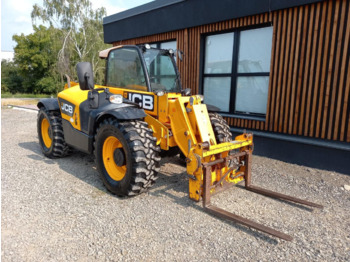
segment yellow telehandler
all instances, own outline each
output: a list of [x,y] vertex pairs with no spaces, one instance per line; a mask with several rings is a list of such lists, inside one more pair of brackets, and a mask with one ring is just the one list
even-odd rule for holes
[[185,157],[189,179],[189,197],[197,202],[202,199],[204,209],[210,213],[245,225],[286,240],[292,240],[291,236],[233,214],[214,206],[210,202],[211,195],[244,180],[246,189],[264,195],[318,208],[323,206],[251,185],[251,165],[253,142],[252,135],[244,133],[233,139],[228,124],[216,111],[216,107],[203,104],[203,97],[199,95],[191,95],[191,89],[181,89],[180,78],[176,65],[174,51],[151,48],[148,44],[136,46],[129,45],[113,47],[100,52],[100,58],[106,59],[106,86],[95,85],[91,64],[86,62],[77,63],[78,83],[72,82],[68,79],[68,83],[63,91],[59,93],[57,99],[42,99],[38,104],[39,109],[37,126],[39,141],[44,155],[50,158],[62,157],[68,154],[70,147],[95,155],[97,168],[104,184],[109,191],[119,196],[133,196],[146,191],[155,183],[159,169],[160,155],[161,150],[170,154],[182,153]]

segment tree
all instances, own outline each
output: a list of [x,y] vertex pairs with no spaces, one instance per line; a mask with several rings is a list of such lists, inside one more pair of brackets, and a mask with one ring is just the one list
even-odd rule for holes
[[31,15],[34,23],[37,19],[45,23],[48,23],[58,29],[62,35],[62,39],[60,49],[57,54],[58,56],[58,69],[62,80],[64,73],[74,78],[76,76],[75,65],[81,61],[87,61],[91,62],[95,73],[95,78],[97,82],[102,82],[104,76],[99,71],[104,68],[104,63],[98,59],[98,51],[102,50],[108,47],[104,44],[103,37],[102,19],[106,14],[105,8],[101,8],[94,10],[89,0],[43,0],[43,8],[35,4]]
[[35,32],[26,36],[24,34],[18,35],[14,35],[13,39],[18,43],[14,49],[15,52],[14,61],[18,68],[19,73],[23,79],[22,87],[22,92],[31,93],[48,93],[46,94],[56,93],[60,90],[62,85],[57,68],[57,52],[59,51],[59,47],[58,43],[61,37],[61,32],[53,27],[46,28],[45,26],[41,25],[39,27],[33,26]]
[[19,92],[23,92],[23,88],[22,85],[23,79],[20,75],[18,69],[18,68],[14,62],[5,60],[3,59],[1,62],[1,91],[4,92],[10,92],[13,94]]

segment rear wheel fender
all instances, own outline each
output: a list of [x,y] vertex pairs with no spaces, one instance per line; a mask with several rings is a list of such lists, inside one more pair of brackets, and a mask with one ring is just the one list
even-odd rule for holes
[[46,110],[51,111],[58,111],[60,110],[58,102],[59,101],[55,98],[47,98],[43,99],[40,99],[40,100],[37,105],[37,106],[39,109],[44,107]]
[[104,119],[106,115],[112,116],[119,120],[132,120],[141,119],[147,116],[143,109],[138,108],[131,106],[127,106],[129,107],[122,107],[106,111],[102,112],[97,116],[96,121],[99,122],[99,120],[102,116]]
[[134,107],[126,107],[122,108],[119,108],[111,110],[101,112],[95,117],[95,121],[93,121],[94,125],[92,129],[89,130],[93,131],[95,134],[98,127],[103,121],[107,119],[124,120],[134,120],[143,119],[147,116],[146,115],[143,109],[141,109]]

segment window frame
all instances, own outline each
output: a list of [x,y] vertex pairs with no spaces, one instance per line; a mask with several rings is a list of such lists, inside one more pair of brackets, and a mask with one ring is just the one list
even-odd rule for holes
[[172,42],[176,42],[176,47],[177,45],[177,39],[167,39],[169,40],[162,41],[152,42],[148,44],[152,45],[156,45],[156,48],[161,49],[160,47],[162,45],[160,44]]
[[[231,117],[238,117],[238,118],[255,120],[264,121],[266,120],[266,114],[256,113],[246,113],[235,110],[236,103],[237,83],[238,77],[257,77],[261,76],[265,77],[269,77],[269,87],[270,85],[270,76],[272,60],[272,50],[271,48],[270,61],[270,72],[256,72],[242,73],[238,72],[240,36],[242,31],[257,29],[268,27],[273,27],[272,23],[266,23],[253,26],[251,26],[233,29],[234,30],[225,30],[216,32],[206,33],[201,35],[200,48],[200,66],[199,93],[204,94],[204,79],[207,77],[231,77],[231,83],[229,107],[229,111],[219,111],[220,115]],[[231,73],[205,73],[205,64],[206,42],[206,37],[217,35],[224,34],[227,33],[233,33],[233,37],[232,68]],[[273,39],[273,32],[272,37]]]

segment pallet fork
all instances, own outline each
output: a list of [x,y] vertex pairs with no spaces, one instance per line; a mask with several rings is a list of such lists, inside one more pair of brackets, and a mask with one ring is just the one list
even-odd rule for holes
[[[231,146],[231,150],[240,149],[239,153],[229,154],[222,158],[216,149],[212,155],[215,160],[201,163],[197,163],[198,168],[192,177],[190,175],[190,182],[202,176],[203,180],[201,187],[203,206],[204,210],[211,214],[246,226],[285,240],[290,241],[293,239],[291,236],[253,221],[224,210],[212,204],[210,200],[212,194],[219,192],[227,188],[231,185],[228,181],[235,182],[245,181],[245,188],[250,191],[273,198],[289,201],[308,206],[318,208],[322,208],[324,206],[301,199],[272,191],[255,186],[251,184],[251,173],[252,151],[251,147],[252,143],[252,134],[244,134],[231,141],[232,145],[226,145],[226,149]],[[193,150],[192,154],[196,154],[195,158],[197,161],[201,159],[204,160],[210,156],[210,147],[206,150]],[[213,175],[216,173],[220,173],[221,177],[219,181],[213,181]],[[192,167],[188,168],[188,173],[193,173]],[[191,153],[188,162],[191,163]],[[223,170],[228,170],[224,173],[223,175]],[[191,191],[191,182],[190,184],[190,193]],[[227,179],[229,175],[231,178]]]
[[201,103],[201,98],[197,96],[189,97],[179,97],[175,100],[169,101],[169,108],[171,123],[171,127],[176,143],[180,148],[186,157],[187,169],[187,173],[189,177],[189,196],[192,200],[199,201],[202,199],[204,210],[213,215],[233,221],[258,230],[282,239],[290,241],[293,237],[229,212],[212,205],[210,201],[211,195],[224,190],[234,184],[245,181],[245,188],[250,191],[270,197],[293,202],[312,207],[322,208],[322,206],[308,201],[275,192],[258,187],[251,184],[251,163],[253,147],[253,135],[245,133],[236,137],[231,141],[218,143],[215,138],[213,128],[210,122],[208,112],[206,106]]

